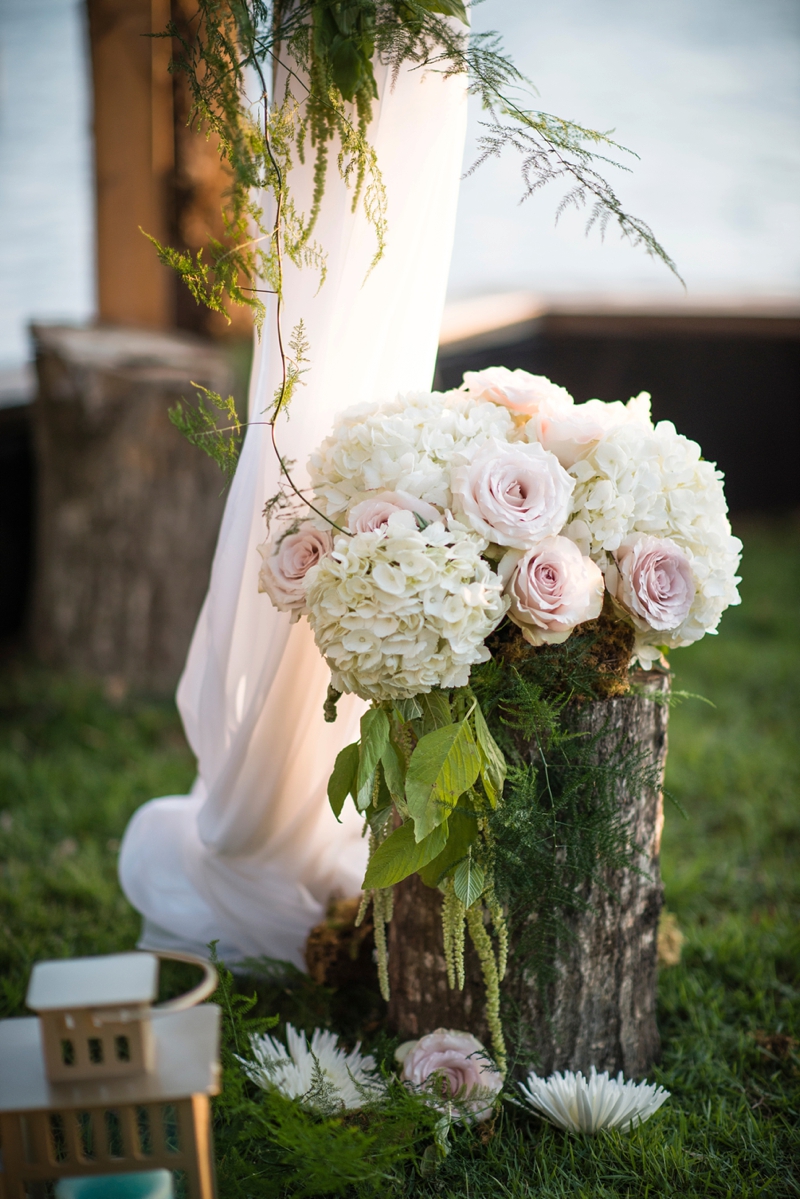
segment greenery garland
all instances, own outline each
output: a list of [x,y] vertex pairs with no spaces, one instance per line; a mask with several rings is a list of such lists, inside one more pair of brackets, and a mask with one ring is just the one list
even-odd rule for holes
[[[249,306],[259,330],[267,310],[262,295],[274,294],[282,380],[264,415],[270,425],[288,405],[307,368],[307,346],[301,325],[285,338],[282,327],[283,260],[316,270],[324,283],[326,253],[312,237],[324,197],[331,145],[336,146],[336,170],[352,192],[354,210],[359,203],[375,234],[374,266],[384,254],[387,234],[386,197],[377,156],[367,137],[373,102],[377,97],[373,61],[389,64],[395,76],[405,63],[447,75],[463,74],[486,115],[474,169],[509,148],[520,154],[524,199],[551,181],[568,186],[557,208],[557,219],[569,206],[588,211],[587,229],[615,224],[623,238],[658,259],[677,275],[676,266],[645,221],[627,212],[598,168],[609,164],[628,170],[608,154],[632,153],[603,133],[541,111],[532,105],[535,90],[504,51],[497,33],[470,34],[464,0],[198,0],[197,15],[187,30],[171,22],[164,34],[181,48],[169,69],[185,73],[193,100],[189,121],[216,140],[231,177],[223,211],[225,235],[196,252],[175,250],[151,238],[162,261],[175,269],[198,302],[227,317],[230,304]],[[171,414],[174,423],[232,477],[243,428],[229,401],[209,392],[199,393],[195,406],[178,406]],[[314,155],[314,188],[310,213],[298,211],[290,187],[291,169],[311,151]],[[269,95],[278,64],[286,70],[284,94]],[[271,226],[265,222],[264,194],[272,196],[275,216]],[[285,479],[294,490],[286,463],[281,462]]]

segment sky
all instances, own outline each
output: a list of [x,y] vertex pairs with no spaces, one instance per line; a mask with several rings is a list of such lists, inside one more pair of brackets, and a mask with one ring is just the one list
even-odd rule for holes
[[[633,173],[603,169],[627,209],[647,221],[676,262],[687,284],[687,299],[736,294],[745,297],[800,297],[800,4],[795,0],[671,0],[663,5],[625,0],[487,0],[472,11],[475,29],[498,29],[518,66],[538,88],[537,108],[602,131],[614,130],[613,138],[640,155],[640,161],[624,155]],[[683,290],[665,268],[609,233],[603,243],[596,231],[585,237],[585,216],[572,213],[553,223],[561,192],[554,184],[520,205],[519,161],[512,155],[486,164],[463,183],[449,294],[459,297],[520,288],[544,294],[645,294],[680,300]],[[466,162],[473,162],[482,114],[472,109]]]
[[[553,218],[562,193],[554,185],[520,205],[519,163],[512,156],[485,165],[462,185],[449,295],[454,299],[519,289],[550,297],[647,297],[677,303],[714,299],[800,301],[800,4],[795,0],[674,0],[658,5],[635,0],[483,0],[473,11],[474,28],[499,30],[520,68],[537,84],[539,108],[605,131],[641,156],[629,173],[606,169],[626,208],[647,221],[675,260],[687,284],[687,293],[663,266],[609,235],[584,234],[584,217],[568,213],[556,228]],[[31,319],[86,319],[95,301],[89,92],[83,7],[79,0],[0,0],[0,371],[20,366],[30,354],[26,326]],[[473,161],[482,114],[472,111],[465,166]]]

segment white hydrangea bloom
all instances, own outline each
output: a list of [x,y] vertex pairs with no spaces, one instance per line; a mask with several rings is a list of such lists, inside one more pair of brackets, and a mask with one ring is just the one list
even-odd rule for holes
[[[299,1099],[310,1108],[337,1106],[348,1111],[360,1108],[367,1098],[380,1096],[385,1089],[381,1080],[375,1076],[376,1063],[373,1057],[361,1055],[359,1043],[349,1054],[339,1047],[338,1039],[332,1032],[315,1029],[309,1045],[305,1035],[286,1024],[286,1046],[268,1035],[253,1035],[250,1041],[255,1061],[239,1058],[248,1077],[264,1089],[274,1088],[288,1098]],[[320,1073],[326,1094],[319,1093]]]
[[373,491],[402,491],[445,509],[451,508],[450,473],[455,457],[494,437],[504,441],[515,435],[513,419],[506,409],[456,391],[447,393],[425,393],[402,395],[382,404],[358,405],[341,415],[333,432],[309,458],[309,472],[320,509],[334,521],[358,499]]
[[311,570],[307,577],[307,611],[316,642],[331,668],[333,685],[339,690],[378,700],[418,695],[438,686],[448,688],[467,685],[471,665],[488,660],[490,655],[483,642],[499,622],[508,605],[501,579],[480,556],[488,542],[456,523],[433,522],[423,530],[412,529],[394,515],[383,529],[335,539],[333,554]]
[[621,1071],[615,1079],[610,1078],[608,1072],[599,1073],[592,1066],[588,1081],[581,1072],[554,1073],[546,1081],[532,1072],[528,1075],[527,1084],[519,1084],[526,1102],[541,1116],[562,1129],[575,1133],[593,1134],[606,1129],[617,1128],[622,1132],[627,1132],[653,1115],[671,1094],[659,1085],[626,1081]]
[[639,533],[672,540],[685,552],[691,564],[696,590],[689,614],[679,627],[666,633],[637,631],[635,654],[643,666],[648,667],[659,657],[658,645],[674,648],[687,645],[716,630],[724,608],[739,603],[737,570],[741,554],[741,542],[731,534],[721,474],[712,463],[701,460],[700,446],[677,433],[672,422],[660,422],[652,431],[632,423],[612,430],[584,457],[571,466],[569,472],[576,480],[571,521],[564,531],[605,570],[614,551],[631,535]]

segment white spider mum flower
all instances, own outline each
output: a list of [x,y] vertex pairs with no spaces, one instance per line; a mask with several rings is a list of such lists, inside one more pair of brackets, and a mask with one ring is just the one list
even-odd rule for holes
[[360,1054],[360,1042],[349,1054],[339,1047],[338,1038],[331,1032],[315,1028],[309,1045],[306,1036],[287,1023],[286,1030],[286,1046],[268,1035],[253,1035],[250,1042],[255,1061],[238,1058],[250,1080],[264,1089],[275,1089],[288,1098],[297,1099],[305,1106],[313,1108],[354,1110],[360,1108],[368,1098],[378,1097],[384,1090],[383,1082],[375,1075],[374,1057]]
[[671,1094],[663,1088],[654,1084],[638,1083],[624,1079],[622,1072],[613,1080],[606,1071],[599,1075],[593,1066],[588,1081],[581,1072],[554,1073],[546,1081],[531,1071],[525,1084],[520,1084],[520,1088],[528,1104],[542,1117],[566,1131],[590,1134],[614,1128],[626,1133],[654,1114]]

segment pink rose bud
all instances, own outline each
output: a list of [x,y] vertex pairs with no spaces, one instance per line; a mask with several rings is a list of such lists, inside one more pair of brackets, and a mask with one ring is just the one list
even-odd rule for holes
[[510,598],[509,616],[521,629],[524,637],[531,645],[557,644],[566,640],[577,625],[599,617],[602,610],[604,591],[603,575],[594,561],[583,555],[577,545],[566,537],[549,537],[523,555],[511,550],[502,558],[498,573],[506,582],[505,592]]
[[390,517],[397,513],[403,512],[408,513],[408,526],[413,529],[419,528],[416,515],[426,524],[442,520],[442,514],[434,506],[403,491],[384,491],[367,497],[351,508],[348,517],[348,528],[351,533],[376,532],[386,527]]
[[319,563],[332,550],[332,538],[330,533],[306,523],[295,533],[284,537],[276,546],[274,542],[264,543],[257,547],[263,559],[259,577],[259,592],[266,592],[278,610],[291,612],[295,621],[305,611],[305,581],[308,571]]
[[503,367],[492,367],[478,372],[466,372],[463,377],[465,389],[475,398],[484,399],[505,407],[515,414],[534,415],[544,403],[550,407],[569,408],[574,402],[570,393],[543,376],[537,376],[520,369],[512,371]]
[[640,535],[624,541],[614,553],[614,563],[610,564],[606,574],[606,584],[611,595],[629,612],[640,627],[663,631],[676,629],[689,615],[696,591],[691,563],[686,553],[672,540]]
[[488,1059],[483,1044],[469,1033],[440,1028],[414,1042],[408,1042],[398,1050],[397,1055],[402,1061],[401,1078],[415,1087],[429,1089],[432,1094],[442,1098],[446,1102],[434,1104],[438,1110],[448,1111],[450,1107],[448,1100],[455,1100],[459,1106],[463,1105],[463,1118],[469,1122],[487,1120],[494,1109],[495,1097],[503,1086],[502,1077]]
[[509,444],[491,438],[478,452],[469,464],[454,469],[451,483],[455,505],[466,517],[470,525],[490,542],[520,549],[529,549],[544,538],[558,533],[567,519],[574,482],[553,456],[536,444]]

